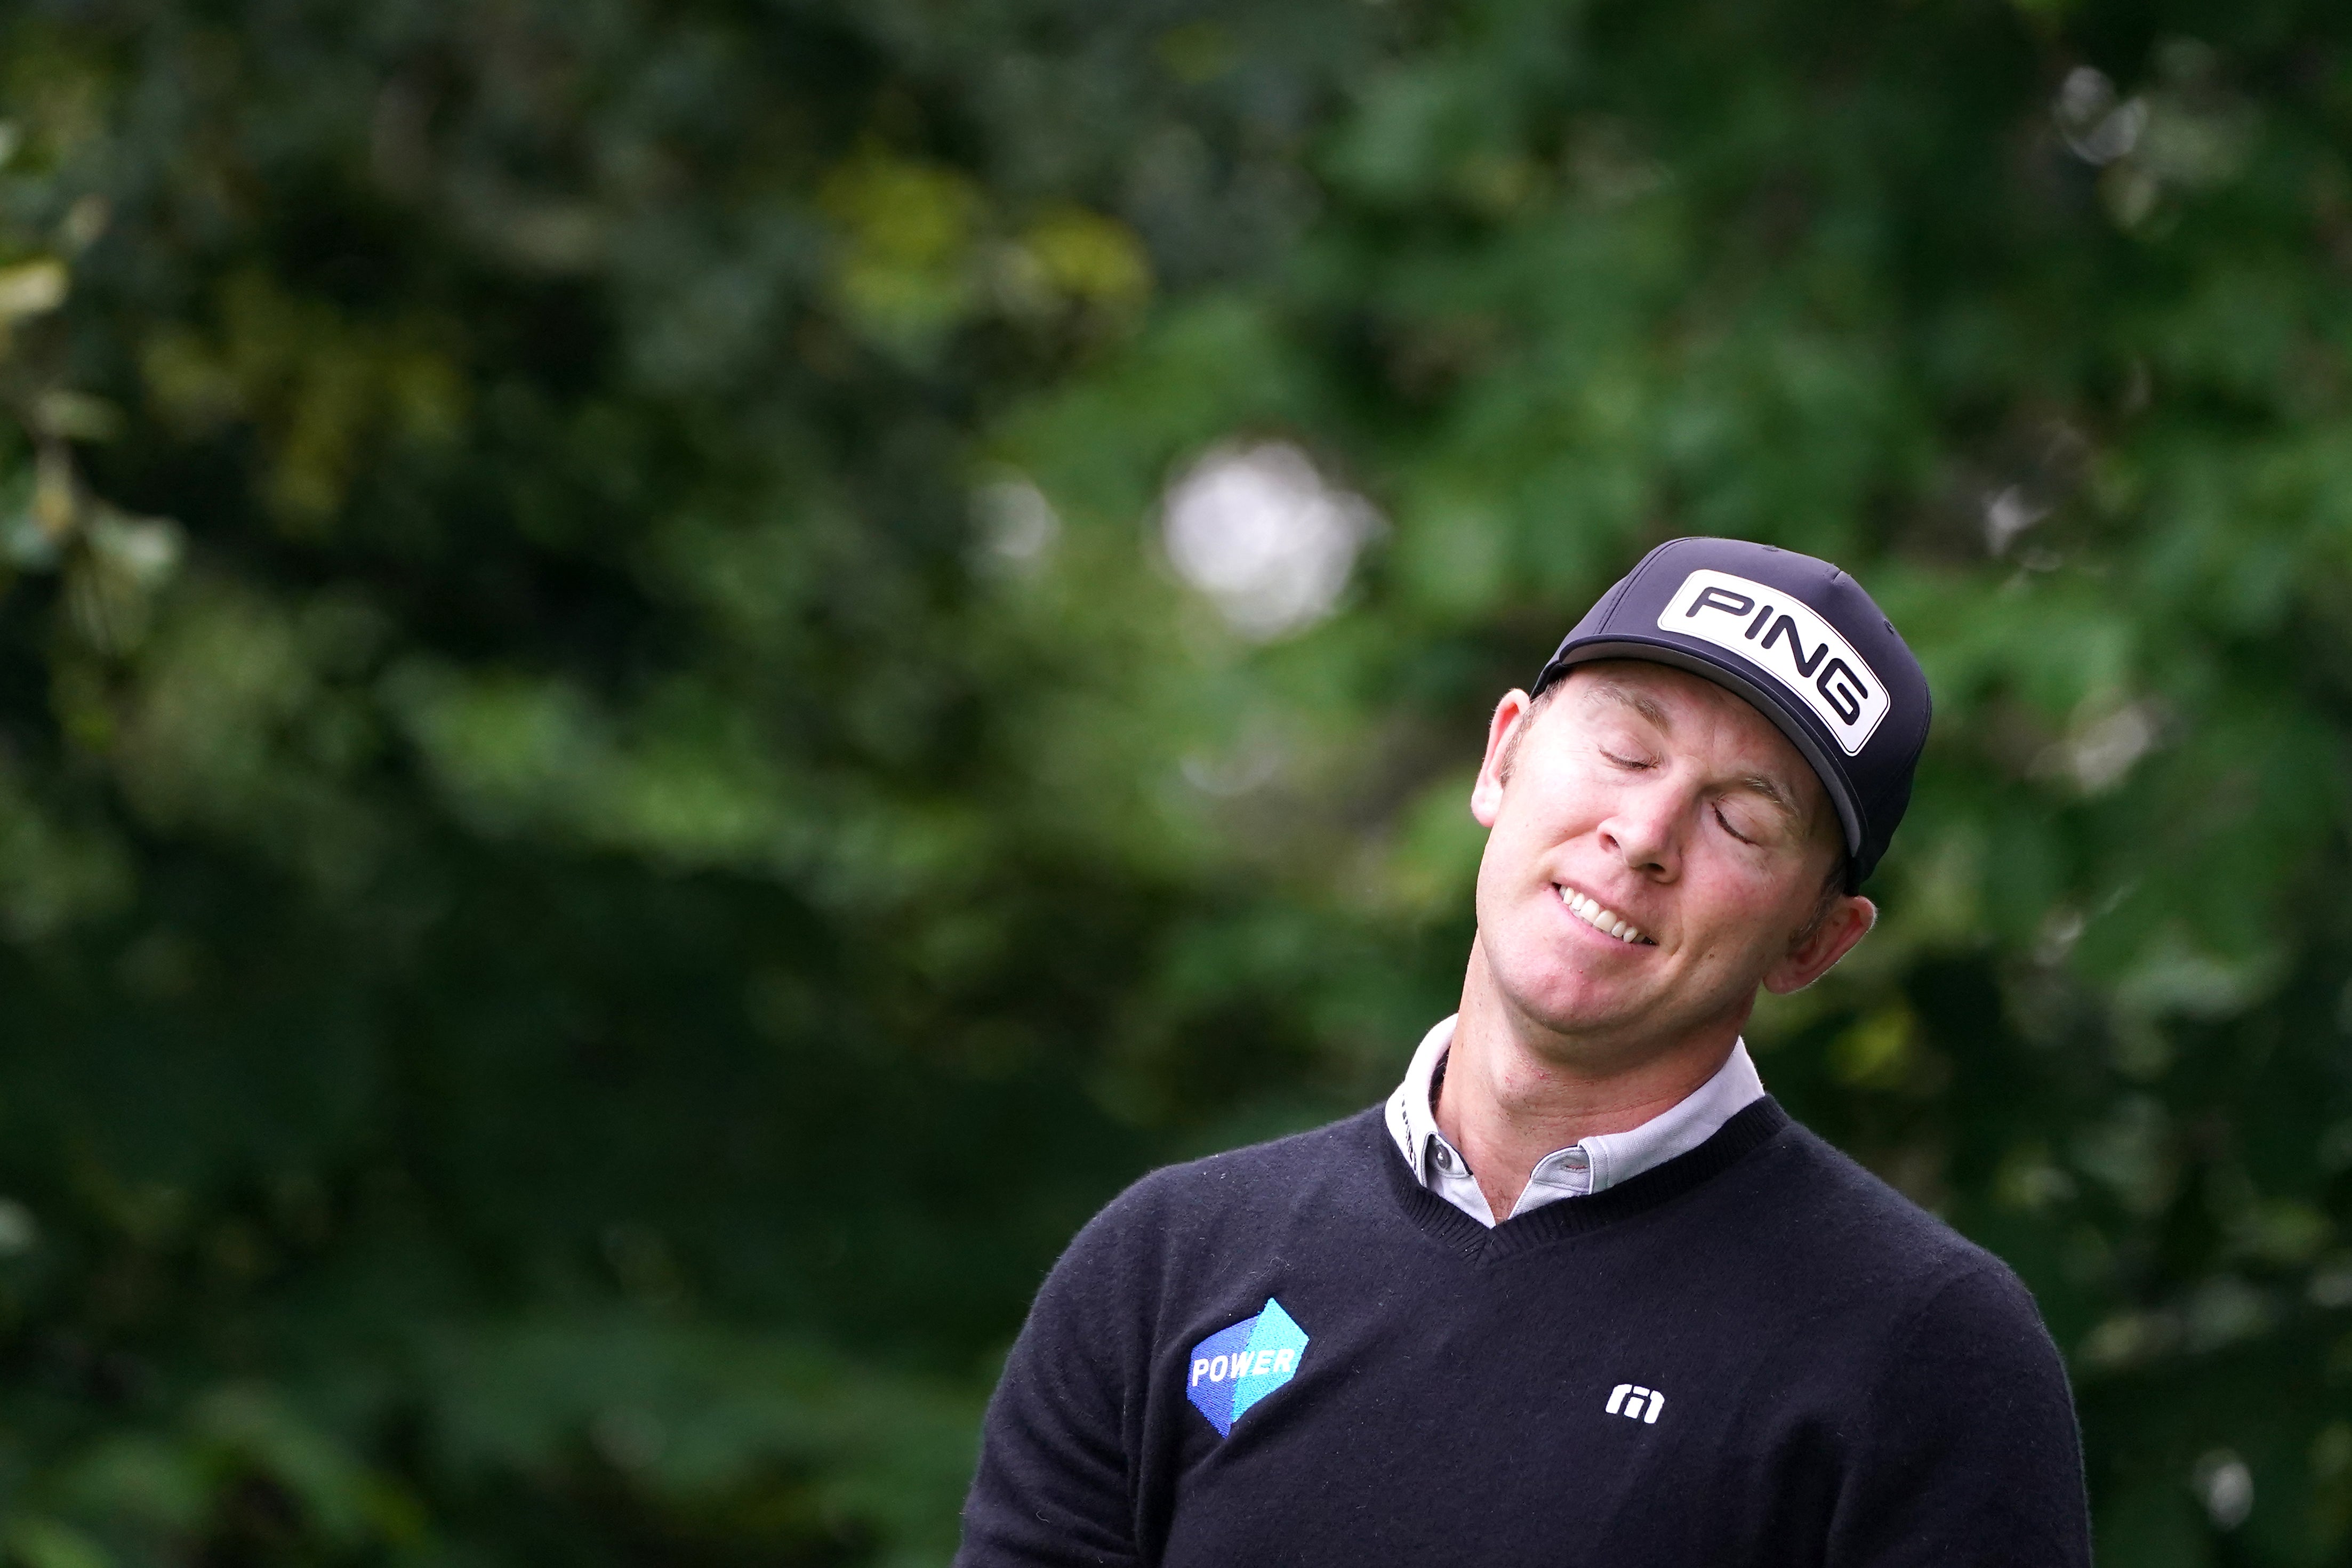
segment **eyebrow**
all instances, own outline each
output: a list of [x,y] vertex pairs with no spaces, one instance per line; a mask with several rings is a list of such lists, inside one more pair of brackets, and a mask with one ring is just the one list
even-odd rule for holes
[[1804,821],[1804,814],[1780,782],[1769,776],[1751,773],[1739,776],[1730,781],[1735,785],[1758,794],[1792,821],[1800,822]]
[[1664,706],[1645,694],[1628,690],[1607,681],[1599,681],[1587,687],[1592,696],[1610,700],[1634,711],[1664,732],[1671,734],[1673,727],[1670,716]]
[[[1637,713],[1664,733],[1671,734],[1673,727],[1670,716],[1663,705],[1645,694],[1627,689],[1608,681],[1595,681],[1588,689],[1591,697],[1609,700]],[[1760,773],[1741,774],[1729,781],[1735,786],[1754,792],[1791,821],[1801,824],[1807,816],[1798,805],[1791,791],[1776,779]]]

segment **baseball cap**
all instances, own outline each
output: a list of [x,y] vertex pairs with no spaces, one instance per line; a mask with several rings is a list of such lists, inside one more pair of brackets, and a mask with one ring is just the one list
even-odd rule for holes
[[1841,819],[1848,857],[1847,892],[1857,890],[1881,859],[1906,808],[1932,715],[1928,685],[1916,658],[1878,606],[1853,579],[1828,561],[1767,545],[1715,538],[1685,538],[1658,546],[1597,602],[1561,643],[1531,688],[1538,695],[1579,663],[1627,657],[1665,664],[1710,679],[1741,695],[1780,729],[1819,775]]

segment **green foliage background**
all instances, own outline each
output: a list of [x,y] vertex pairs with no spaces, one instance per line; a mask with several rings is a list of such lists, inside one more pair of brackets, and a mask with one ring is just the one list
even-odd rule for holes
[[[1457,988],[1478,839],[1462,801],[1489,705],[1652,540],[1728,532],[1834,556],[1885,602],[1927,664],[1940,707],[1916,806],[1874,888],[1889,916],[1853,960],[1751,1031],[1768,1082],[1801,1116],[2016,1264],[2076,1373],[2105,1561],[2137,1565],[2352,1563],[2352,12],[2288,0],[26,0],[0,13],[0,1553],[22,1565],[918,1563],[945,1559],[985,1389],[1041,1270],[1091,1209],[1149,1165],[1313,1123],[1376,1099]],[[1286,440],[1383,517],[1335,615],[1287,636],[1245,637],[1165,564],[1155,499],[1204,450]]]

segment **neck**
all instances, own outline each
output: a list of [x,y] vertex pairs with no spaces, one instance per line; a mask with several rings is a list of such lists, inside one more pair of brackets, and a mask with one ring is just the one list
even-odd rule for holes
[[1596,1049],[1594,1043],[1538,1025],[1511,1009],[1499,994],[1475,942],[1434,1114],[1440,1129],[1467,1161],[1495,1217],[1509,1216],[1537,1162],[1587,1137],[1631,1130],[1660,1115],[1693,1093],[1721,1070],[1737,1042],[1748,1009],[1668,1038]]

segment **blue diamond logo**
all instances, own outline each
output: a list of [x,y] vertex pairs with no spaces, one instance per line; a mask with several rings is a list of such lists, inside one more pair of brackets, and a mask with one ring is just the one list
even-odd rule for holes
[[1293,1379],[1310,1337],[1275,1300],[1270,1297],[1261,1312],[1206,1338],[1193,1348],[1187,1367],[1187,1396],[1222,1436],[1229,1435],[1234,1424],[1255,1404]]

